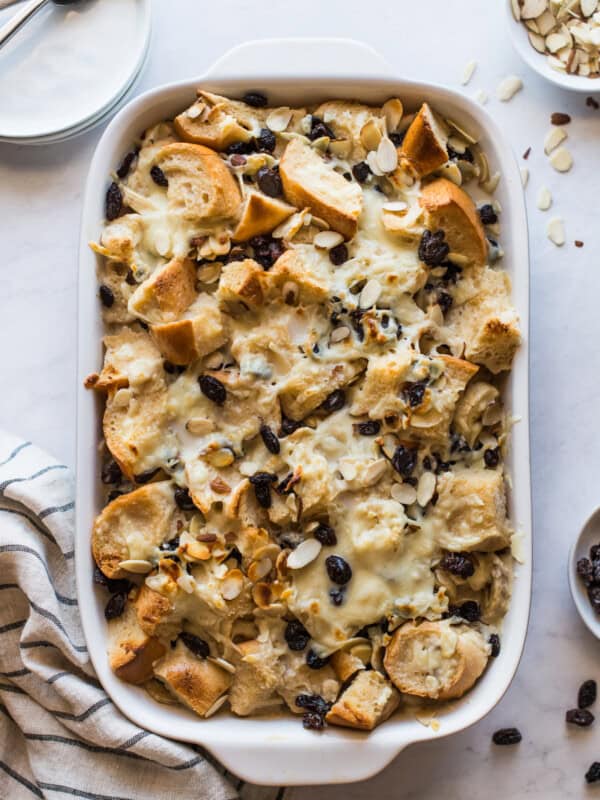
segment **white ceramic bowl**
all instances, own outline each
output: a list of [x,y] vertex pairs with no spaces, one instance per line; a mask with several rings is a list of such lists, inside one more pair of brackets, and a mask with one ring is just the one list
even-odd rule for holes
[[588,519],[571,547],[568,562],[568,577],[571,594],[577,610],[582,620],[587,627],[596,637],[600,639],[600,617],[594,610],[588,598],[586,589],[582,581],[578,576],[576,567],[578,559],[589,556],[589,552],[592,545],[600,544],[600,508],[597,508]]
[[[234,773],[257,784],[315,784],[363,780],[381,770],[407,745],[460,731],[488,713],[504,694],[518,666],[527,628],[531,583],[531,532],[528,418],[528,250],[526,214],[518,165],[502,133],[483,108],[458,93],[436,85],[414,83],[395,76],[385,61],[368,46],[345,40],[290,40],[253,41],[229,52],[204,75],[150,91],[129,103],[109,125],[98,145],[90,169],[83,208],[79,280],[79,319],[76,567],[80,608],[90,655],[101,682],[117,706],[136,723],[158,734],[204,745]],[[90,537],[92,522],[102,505],[99,481],[100,408],[94,393],[83,390],[84,375],[101,367],[103,331],[95,277],[96,257],[87,245],[102,231],[104,197],[110,173],[142,129],[183,109],[195,99],[197,86],[238,97],[248,90],[265,91],[274,104],[301,104],[339,97],[377,103],[398,95],[410,110],[426,99],[443,114],[471,129],[477,129],[493,170],[499,169],[503,175],[496,195],[502,206],[504,265],[513,279],[513,298],[521,318],[524,340],[506,385],[507,407],[523,421],[514,426],[508,465],[515,484],[509,501],[512,524],[525,532],[525,563],[518,567],[511,606],[504,624],[501,655],[491,662],[481,681],[463,699],[440,708],[438,733],[416,721],[413,716],[399,714],[369,734],[331,727],[319,734],[304,730],[297,716],[241,719],[224,712],[204,721],[183,708],[159,706],[142,690],[120,681],[109,669],[106,653],[106,630],[101,592],[93,588]]]
[[550,66],[545,55],[536,51],[531,44],[528,37],[528,31],[523,22],[516,22],[511,7],[511,0],[504,0],[507,29],[514,48],[525,63],[543,78],[556,85],[571,91],[591,93],[598,92],[600,88],[598,80],[577,75],[571,75],[557,71]]

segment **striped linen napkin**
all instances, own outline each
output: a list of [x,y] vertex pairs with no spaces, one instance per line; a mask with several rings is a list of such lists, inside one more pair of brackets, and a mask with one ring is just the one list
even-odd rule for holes
[[74,572],[74,506],[73,481],[69,469],[30,443],[0,431],[0,799],[7,800],[78,797],[94,800],[173,800],[183,798],[210,800],[283,800],[285,789],[252,786],[237,780],[198,747],[168,740],[137,727],[120,713],[100,686],[89,659],[79,618]]

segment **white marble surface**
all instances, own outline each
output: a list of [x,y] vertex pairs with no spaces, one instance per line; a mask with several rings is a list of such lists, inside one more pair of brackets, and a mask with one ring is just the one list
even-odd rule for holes
[[[563,711],[573,705],[581,679],[600,676],[600,646],[578,620],[568,592],[565,567],[568,547],[579,526],[600,500],[595,466],[600,438],[600,313],[598,193],[600,189],[600,112],[585,108],[585,98],[547,85],[517,60],[505,35],[502,0],[434,0],[418,3],[372,0],[368,3],[280,0],[276,3],[225,0],[213,5],[189,0],[154,1],[155,19],[151,57],[137,90],[202,72],[222,51],[245,39],[282,35],[347,36],[365,40],[382,52],[401,75],[458,85],[466,61],[476,59],[479,66],[467,91],[483,88],[491,95],[488,107],[504,127],[519,156],[530,146],[528,201],[531,241],[532,330],[532,460],[535,527],[535,579],[530,631],[522,663],[512,687],[493,713],[465,733],[409,749],[375,779],[351,786],[295,789],[294,800],[318,800],[466,798],[582,798],[600,790],[584,787],[583,774],[600,752],[597,730],[566,730]],[[37,148],[0,145],[0,211],[3,259],[0,268],[0,340],[2,347],[0,425],[39,443],[72,465],[74,457],[76,288],[78,231],[82,190],[89,159],[100,133],[98,129],[72,142]],[[568,129],[576,166],[567,176],[554,173],[545,160],[542,144],[552,111],[568,111],[574,119]],[[493,98],[498,81],[509,73],[521,74],[526,88],[507,105]],[[518,725],[525,737],[518,748],[493,748],[490,733],[504,725]],[[559,250],[545,239],[545,223],[553,212],[565,216],[568,243]],[[536,210],[536,191],[544,183],[552,189],[556,205],[550,213]],[[585,248],[574,249],[573,239],[584,240]]]

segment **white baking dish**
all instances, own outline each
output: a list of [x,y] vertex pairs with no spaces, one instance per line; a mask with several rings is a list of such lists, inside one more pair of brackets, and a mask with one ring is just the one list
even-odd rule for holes
[[[347,782],[365,779],[382,769],[408,744],[447,735],[469,726],[489,712],[505,692],[517,668],[527,628],[531,582],[529,441],[528,436],[528,246],[525,208],[518,166],[501,131],[482,108],[459,94],[436,85],[414,83],[397,77],[379,55],[365,45],[345,40],[272,40],[248,43],[229,52],[204,75],[151,91],[130,102],[114,119],[99,142],[90,169],[83,208],[79,281],[79,330],[76,565],[81,613],[90,654],[101,682],[117,706],[137,724],[162,735],[203,745],[232,771],[247,780],[263,784],[295,784]],[[497,195],[502,207],[502,243],[506,253],[504,265],[513,279],[513,299],[519,312],[524,336],[507,388],[507,405],[520,421],[514,428],[508,464],[514,483],[510,498],[511,518],[525,536],[525,563],[519,567],[511,607],[505,621],[501,653],[471,692],[439,713],[440,729],[436,732],[407,715],[395,717],[368,735],[332,727],[319,734],[304,730],[298,718],[290,717],[240,719],[224,713],[205,721],[182,709],[157,705],[145,692],[118,680],[109,668],[106,655],[106,632],[103,611],[104,597],[93,589],[90,535],[93,519],[100,509],[99,468],[100,409],[93,394],[82,389],[84,375],[100,367],[102,327],[95,274],[96,257],[88,248],[88,241],[98,237],[103,221],[104,197],[109,174],[134,140],[148,125],[170,116],[190,104],[198,87],[237,96],[250,89],[265,91],[274,104],[302,104],[336,97],[379,103],[391,96],[399,96],[409,108],[427,98],[437,110],[470,128],[481,131],[481,140],[493,168],[503,173]]]

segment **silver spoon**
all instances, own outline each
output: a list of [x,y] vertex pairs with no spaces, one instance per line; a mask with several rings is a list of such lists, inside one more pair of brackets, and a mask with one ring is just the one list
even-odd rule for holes
[[30,0],[6,23],[0,27],[0,48],[25,24],[44,6],[51,2],[61,5],[68,5],[78,1],[76,0]]

